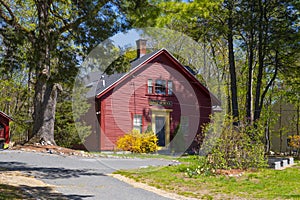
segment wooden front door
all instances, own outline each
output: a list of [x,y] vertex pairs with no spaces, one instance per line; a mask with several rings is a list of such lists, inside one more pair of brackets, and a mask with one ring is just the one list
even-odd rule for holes
[[155,119],[155,129],[156,135],[158,139],[158,146],[165,146],[165,139],[166,131],[165,133],[166,118],[162,116],[156,116]]

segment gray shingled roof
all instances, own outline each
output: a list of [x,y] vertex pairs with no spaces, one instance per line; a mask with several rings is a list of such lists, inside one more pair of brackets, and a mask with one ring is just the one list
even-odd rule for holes
[[101,93],[106,89],[112,85],[125,75],[128,73],[115,73],[117,74],[108,75],[106,74],[102,75],[101,79],[99,80],[98,85],[96,90],[96,94],[100,94]]
[[136,59],[132,61],[131,62],[131,70],[137,67],[141,64],[143,63],[153,56],[157,53],[163,49],[159,49],[161,50],[157,50],[145,55],[140,58]]
[[[92,88],[88,91],[87,96],[87,98],[91,98],[96,96],[96,95],[100,94],[105,90],[115,83],[124,76],[130,72],[122,73],[116,73],[111,75],[105,74],[101,73],[103,72],[97,71],[99,72],[92,72],[87,76],[86,81],[88,84],[85,86],[88,88]],[[142,64],[161,50],[156,50],[139,58],[132,61],[131,62],[131,67],[130,71],[134,70],[136,68]]]

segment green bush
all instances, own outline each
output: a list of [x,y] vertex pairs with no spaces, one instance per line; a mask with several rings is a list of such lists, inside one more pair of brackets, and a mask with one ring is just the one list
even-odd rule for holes
[[[234,119],[230,118],[226,119],[221,130],[222,131],[219,137],[212,138],[213,141],[211,141],[213,147],[207,157],[208,161],[217,169],[241,169],[258,168],[267,166],[264,151],[264,146],[259,138],[257,133],[253,134],[255,131],[257,132],[260,131],[252,126],[244,126],[240,123],[238,127],[233,125]],[[253,135],[258,136],[253,139]]]
[[158,140],[156,136],[152,131],[148,131],[144,133],[141,133],[137,130],[132,130],[131,132],[126,134],[118,139],[117,144],[117,148],[121,150],[128,151],[135,153],[149,153],[157,151],[158,147],[157,142]]

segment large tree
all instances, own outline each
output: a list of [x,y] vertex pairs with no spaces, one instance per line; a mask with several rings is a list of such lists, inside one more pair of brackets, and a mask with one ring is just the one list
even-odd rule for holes
[[[0,0],[0,33],[3,37],[3,43],[16,44],[25,51],[26,56],[26,60],[18,59],[14,59],[18,66],[25,62],[30,73],[32,87],[34,92],[33,103],[33,130],[29,137],[33,141],[38,141],[43,140],[55,144],[54,137],[54,129],[55,113],[58,91],[61,90],[61,82],[72,82],[77,72],[77,67],[80,61],[84,56],[88,52],[98,43],[124,28],[126,23],[123,17],[118,13],[118,9],[122,2],[117,0],[112,1],[104,0],[71,0],[67,1],[53,0],[30,0],[22,1],[18,0],[12,1]],[[3,58],[12,58],[11,52],[5,49]]]

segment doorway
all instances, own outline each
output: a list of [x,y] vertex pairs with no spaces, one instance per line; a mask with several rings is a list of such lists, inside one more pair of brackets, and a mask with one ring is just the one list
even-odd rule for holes
[[170,140],[170,112],[172,112],[172,110],[170,109],[151,109],[152,115],[152,129],[153,131],[156,135],[158,139],[158,146],[161,147],[165,147],[169,144]]
[[158,139],[158,146],[165,146],[165,129],[166,121],[165,117],[161,116],[156,116],[155,119],[155,133]]

